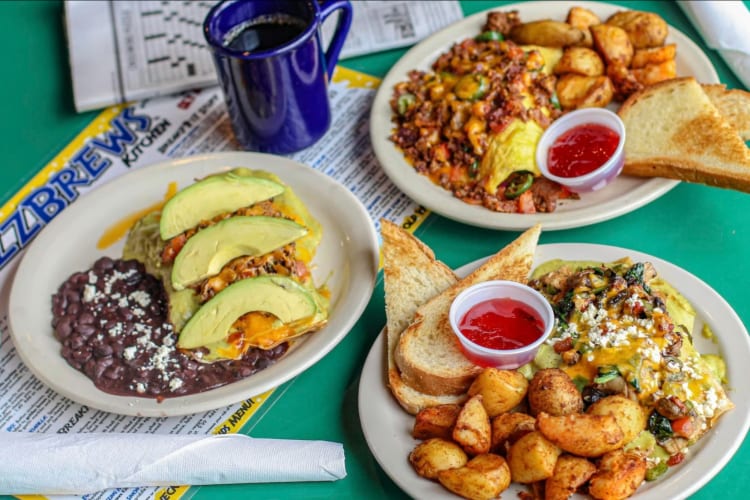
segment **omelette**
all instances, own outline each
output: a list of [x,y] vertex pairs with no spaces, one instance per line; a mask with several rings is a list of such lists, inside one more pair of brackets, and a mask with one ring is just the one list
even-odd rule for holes
[[610,263],[551,261],[541,265],[533,273],[530,285],[545,295],[555,309],[556,322],[550,342],[525,370],[544,367],[558,367],[569,375],[582,392],[585,404],[610,394],[621,394],[639,402],[648,417],[647,437],[650,441],[654,467],[663,469],[680,461],[690,446],[704,435],[724,413],[734,407],[723,386],[726,376],[726,368],[722,358],[716,355],[701,355],[694,346],[692,335],[695,326],[696,310],[672,285],[658,276],[651,263],[633,262],[627,258]]

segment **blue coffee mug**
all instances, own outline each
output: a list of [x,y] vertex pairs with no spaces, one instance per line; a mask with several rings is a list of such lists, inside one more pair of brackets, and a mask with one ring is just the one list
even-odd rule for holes
[[[219,82],[223,90],[233,130],[240,144],[247,150],[278,154],[287,154],[306,148],[322,137],[330,126],[331,112],[327,88],[352,21],[352,8],[349,1],[339,0],[324,2],[321,6],[317,0],[230,0],[218,3],[209,12],[204,23],[204,36],[212,49]],[[336,29],[327,49],[322,46],[321,27],[326,18],[336,11],[340,11]]]

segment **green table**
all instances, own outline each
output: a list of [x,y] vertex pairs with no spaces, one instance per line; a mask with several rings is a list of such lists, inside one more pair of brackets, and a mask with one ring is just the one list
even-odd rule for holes
[[[367,448],[360,426],[357,405],[360,369],[371,346],[385,322],[382,276],[366,311],[349,335],[325,359],[279,389],[280,397],[254,417],[252,435],[259,437],[321,439],[343,442],[346,451],[348,476],[344,480],[328,483],[217,486],[190,489],[195,498],[257,497],[262,498],[396,498],[405,496],[380,468]],[[60,1],[0,2],[0,29],[6,44],[6,60],[0,87],[3,93],[0,132],[4,159],[0,174],[0,197],[4,203],[96,116],[97,112],[74,113]],[[660,257],[684,268],[709,284],[731,304],[746,325],[750,322],[750,299],[744,289],[750,270],[750,221],[750,195],[742,193],[683,183],[653,203],[616,219],[587,227],[543,233],[540,243],[574,242],[595,243],[626,247]],[[416,234],[436,250],[437,256],[453,268],[494,252],[515,237],[514,233],[473,228],[432,214]],[[729,464],[692,498],[744,498],[750,486],[750,444],[747,439]],[[730,87],[743,87],[715,52],[708,50],[678,6],[671,2],[614,2],[630,8],[654,10],[698,43],[713,61],[721,80]],[[344,61],[343,65],[381,78],[405,50],[398,50]],[[462,1],[465,14],[500,6],[508,2]]]

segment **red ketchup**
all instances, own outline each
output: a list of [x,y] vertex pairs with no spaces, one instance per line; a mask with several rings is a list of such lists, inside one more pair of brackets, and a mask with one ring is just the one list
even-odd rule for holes
[[574,127],[557,138],[549,149],[548,156],[548,169],[551,174],[566,178],[582,176],[595,170],[606,162],[614,153],[617,148],[620,138],[616,132],[605,126],[593,123],[589,123]]
[[545,327],[543,320],[535,310],[526,304],[512,298],[495,298],[476,304],[462,317],[458,326],[462,334],[474,343],[489,349],[502,350],[518,349],[531,344],[543,335]]

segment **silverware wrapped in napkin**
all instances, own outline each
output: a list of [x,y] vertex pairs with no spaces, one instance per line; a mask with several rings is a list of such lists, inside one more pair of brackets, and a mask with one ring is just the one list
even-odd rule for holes
[[81,434],[47,434],[2,432],[0,436],[0,446],[6,459],[0,461],[0,494],[83,494],[110,488],[121,487],[315,481],[334,481],[346,476],[344,451],[342,444],[324,441],[261,439],[240,435],[187,436],[144,434],[85,433]]
[[746,87],[750,89],[750,39],[747,35],[747,30],[750,25],[750,12],[742,1],[678,1],[678,4],[703,38],[708,47],[718,52],[727,64]]

